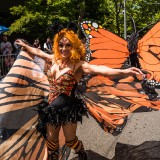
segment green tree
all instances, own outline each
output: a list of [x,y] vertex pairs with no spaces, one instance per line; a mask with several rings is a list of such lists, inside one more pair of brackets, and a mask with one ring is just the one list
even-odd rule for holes
[[[133,1],[126,2],[127,8],[127,13],[128,17],[127,21],[128,25],[128,34],[131,34],[133,31],[132,26],[131,22],[132,23],[130,16],[132,16],[135,21],[136,26],[137,30],[139,30],[149,25],[150,24],[157,22],[160,18],[160,4],[159,2],[158,4],[158,0],[139,0],[135,1],[131,0]],[[157,5],[159,4],[159,8]],[[144,31],[145,33],[145,30]]]
[[[122,37],[124,36],[124,13],[123,15],[124,7],[124,0],[84,0],[80,1],[76,0],[28,0],[24,2],[24,5],[15,6],[10,9],[12,15],[14,16],[15,22],[11,24],[10,30],[8,34],[15,34],[26,36],[32,39],[35,38],[39,38],[43,40],[48,36],[53,36],[53,34],[50,30],[49,27],[53,22],[59,20],[65,27],[68,21],[75,21],[79,25],[82,20],[93,20],[97,22],[110,31],[117,34]],[[160,17],[160,3],[158,3],[158,0],[126,0],[127,27],[128,34],[131,34],[133,31],[133,27],[131,17],[135,20],[136,26],[138,30],[141,29],[149,24],[157,21]],[[80,29],[79,32],[80,35]]]
[[75,3],[74,2],[73,4],[71,0],[47,0],[49,1],[40,0],[34,1],[36,0],[28,0],[30,1],[25,1],[25,3],[23,6],[21,5],[13,7],[10,10],[12,15],[16,17],[16,18],[15,22],[11,25],[9,34],[14,34],[14,33],[18,34],[22,34],[26,36],[30,36],[32,38],[40,38],[44,37],[51,36],[51,30],[50,32],[49,27],[54,21],[58,20],[63,24],[67,23],[69,20],[73,20],[78,19],[77,13],[75,9],[72,10],[70,9],[75,7]]
[[131,17],[134,19],[137,29],[138,30],[139,30],[154,22],[157,22],[160,18],[160,3],[158,3],[158,0],[136,0],[105,0],[104,6],[102,7],[106,7],[107,13],[107,15],[108,16],[104,15],[104,21],[102,21],[102,26],[115,33],[122,37],[124,37],[124,2],[126,1],[126,5],[127,25],[127,31],[129,36],[134,31]]

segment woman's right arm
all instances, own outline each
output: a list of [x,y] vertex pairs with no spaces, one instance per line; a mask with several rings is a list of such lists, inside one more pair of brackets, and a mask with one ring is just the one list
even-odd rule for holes
[[51,62],[53,59],[53,55],[50,55],[37,48],[32,47],[27,44],[24,42],[22,41],[24,40],[18,39],[15,41],[15,45],[16,44],[22,47],[22,50],[25,50],[34,55],[40,57],[46,61],[47,62]]

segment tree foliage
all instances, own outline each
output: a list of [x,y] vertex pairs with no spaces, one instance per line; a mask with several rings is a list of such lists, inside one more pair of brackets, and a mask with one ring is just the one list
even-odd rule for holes
[[27,36],[31,38],[39,38],[43,39],[48,36],[53,36],[51,31],[50,31],[49,27],[53,22],[59,20],[65,27],[68,21],[75,21],[78,25],[83,20],[92,20],[96,21],[109,30],[123,37],[124,31],[124,2],[126,2],[127,27],[128,34],[131,34],[133,31],[131,16],[134,19],[138,30],[141,29],[151,23],[155,22],[160,19],[160,3],[158,3],[158,0],[98,0],[84,0],[80,1],[76,0],[28,0],[24,1],[24,5],[15,6],[10,8],[10,12],[15,20],[11,25],[8,34],[22,34]]

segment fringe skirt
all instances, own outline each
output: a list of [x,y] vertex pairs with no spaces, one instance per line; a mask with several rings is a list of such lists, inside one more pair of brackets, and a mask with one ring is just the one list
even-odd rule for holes
[[39,105],[37,110],[38,114],[38,122],[36,126],[37,132],[38,132],[45,137],[46,137],[46,131],[47,133],[46,126],[48,124],[50,124],[56,127],[61,126],[59,125],[64,125],[68,122],[77,123],[77,122],[81,122],[82,124],[82,116],[86,116],[88,117],[87,111],[88,113],[88,111],[85,104],[83,100],[76,97],[71,97],[67,95],[62,93],[50,104],[48,104],[47,100],[45,100]]

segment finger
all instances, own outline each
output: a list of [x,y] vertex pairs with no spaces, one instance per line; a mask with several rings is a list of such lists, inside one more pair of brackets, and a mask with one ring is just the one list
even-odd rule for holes
[[143,74],[140,69],[136,68],[133,68],[132,71],[136,73],[134,74]]
[[133,71],[134,74],[139,75],[140,73],[141,72]]
[[143,74],[141,70],[139,68],[133,67],[130,69],[138,72],[141,74]]
[[21,42],[18,40],[15,41],[16,44]]

